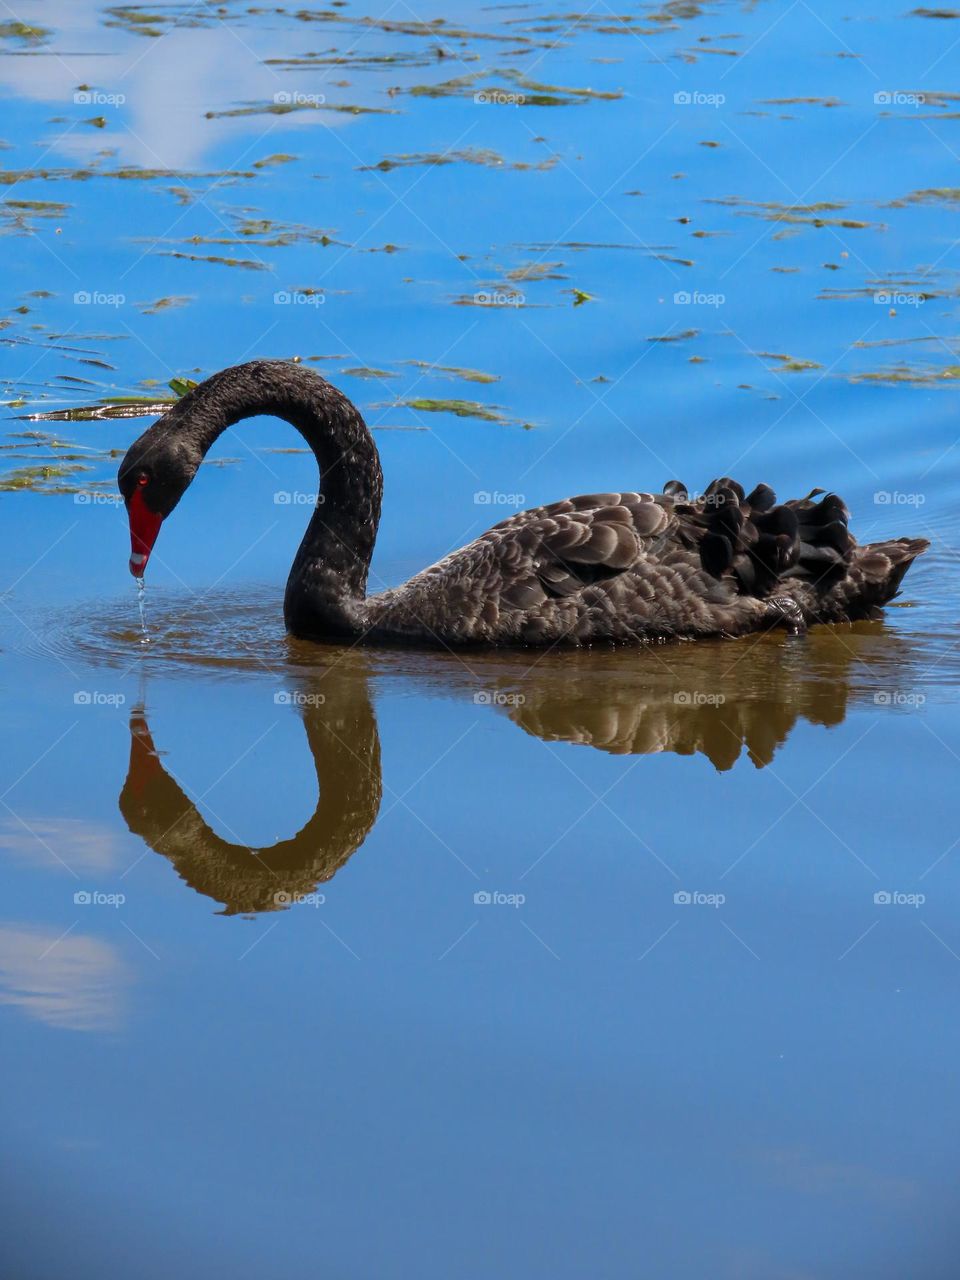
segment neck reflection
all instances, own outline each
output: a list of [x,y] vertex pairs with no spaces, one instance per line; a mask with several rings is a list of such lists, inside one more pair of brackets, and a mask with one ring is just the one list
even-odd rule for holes
[[225,840],[210,827],[195,804],[164,766],[154,744],[144,707],[134,707],[130,719],[130,756],[127,776],[118,803],[129,830],[170,861],[186,885],[223,905],[223,915],[277,911],[332,877],[365,840],[379,813],[382,789],[379,735],[366,681],[348,680],[315,682],[314,696],[300,703],[307,742],[316,770],[318,797],[314,813],[296,835],[267,847],[253,847]]

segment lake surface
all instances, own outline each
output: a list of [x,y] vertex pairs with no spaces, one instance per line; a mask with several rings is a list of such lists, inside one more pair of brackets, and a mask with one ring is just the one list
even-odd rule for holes
[[[548,4],[291,8],[230,3],[135,6],[23,0],[0,23],[0,221],[4,306],[0,327],[3,753],[0,819],[0,1019],[4,1048],[1,1270],[13,1280],[109,1277],[537,1277],[942,1280],[955,1276],[960,962],[958,512],[960,13],[885,3],[686,3],[559,10]],[[581,653],[435,654],[308,646],[283,635],[282,585],[318,484],[314,462],[290,428],[261,418],[224,435],[160,539],[150,565],[143,642],[114,471],[143,420],[31,421],[22,416],[174,394],[168,385],[256,356],[297,357],[332,378],[362,409],[382,451],[387,496],[370,585],[392,585],[513,511],[575,492],[765,480],[786,498],[822,485],[845,496],[860,540],[913,534],[933,541],[883,622],[738,642]]]

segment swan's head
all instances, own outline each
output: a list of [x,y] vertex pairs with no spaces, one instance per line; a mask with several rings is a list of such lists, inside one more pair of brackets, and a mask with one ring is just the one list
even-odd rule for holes
[[162,419],[131,445],[118,471],[118,485],[127,509],[131,539],[130,572],[136,577],[142,577],[163,521],[175,507],[194,477],[200,462],[200,455],[182,439],[165,432],[165,419]]

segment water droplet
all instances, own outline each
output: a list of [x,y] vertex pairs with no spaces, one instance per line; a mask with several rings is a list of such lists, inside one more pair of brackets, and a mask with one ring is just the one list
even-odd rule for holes
[[145,578],[141,576],[136,578],[138,608],[139,612],[141,628],[141,644],[148,644],[150,639],[147,626],[145,607]]

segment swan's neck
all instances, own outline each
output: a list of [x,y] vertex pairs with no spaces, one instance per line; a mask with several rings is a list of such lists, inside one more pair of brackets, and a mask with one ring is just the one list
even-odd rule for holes
[[172,410],[167,419],[182,416],[184,430],[193,434],[201,456],[232,423],[257,415],[279,416],[300,431],[318,459],[321,475],[317,503],[293,563],[286,589],[284,610],[287,627],[297,634],[311,636],[355,634],[364,629],[366,584],[381,510],[382,474],[376,445],[358,410],[339,391],[309,369],[279,361],[257,361],[222,372],[201,385]]

